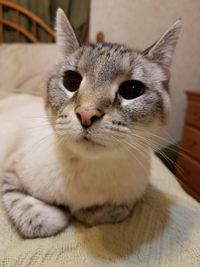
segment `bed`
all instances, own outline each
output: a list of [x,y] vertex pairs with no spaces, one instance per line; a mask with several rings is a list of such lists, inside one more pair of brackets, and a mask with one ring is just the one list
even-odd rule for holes
[[[153,153],[151,159],[152,163],[150,184],[146,193],[142,199],[137,205],[132,215],[128,219],[121,223],[113,225],[103,225],[89,228],[75,222],[61,233],[53,237],[41,239],[41,238],[30,240],[22,238],[11,224],[0,204],[0,266],[13,266],[17,267],[34,266],[74,266],[92,266],[124,266],[183,267],[185,266],[200,267],[200,204],[187,194],[186,194],[177,181],[175,176],[166,168]],[[35,44],[0,44],[0,99],[14,94],[25,93],[42,95],[45,87],[45,82],[49,72],[54,64],[56,56],[56,47],[54,43],[44,44],[36,42]]]

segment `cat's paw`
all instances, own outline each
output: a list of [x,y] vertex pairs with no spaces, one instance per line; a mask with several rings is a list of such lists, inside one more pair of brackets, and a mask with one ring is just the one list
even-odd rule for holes
[[69,211],[61,209],[55,206],[50,205],[31,196],[27,194],[21,185],[18,178],[15,173],[8,172],[4,174],[2,186],[2,198],[4,207],[8,214],[8,215],[14,224],[23,236],[29,238],[44,237],[51,236],[59,232],[67,226],[70,217]]
[[54,235],[64,229],[67,225],[69,220],[69,216],[63,211],[58,208],[53,206],[49,206],[45,204],[44,206],[34,206],[30,207],[30,209],[23,214],[20,221],[16,222],[15,220],[15,223],[22,235],[28,238],[45,237],[51,236]]
[[[51,206],[40,201],[30,196],[24,196],[23,198],[21,193],[11,193],[3,195],[3,202],[9,216],[19,231],[23,236],[28,238],[45,237],[51,236],[59,232],[64,229],[67,225],[69,220],[69,214],[62,210],[54,206]],[[14,202],[11,208],[8,207],[8,203],[13,200]],[[17,199],[17,195],[20,196],[22,197],[18,198]]]

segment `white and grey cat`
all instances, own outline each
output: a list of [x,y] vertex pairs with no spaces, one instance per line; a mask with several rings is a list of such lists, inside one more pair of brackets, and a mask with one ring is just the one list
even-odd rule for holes
[[[1,153],[0,158],[2,182],[2,200],[6,211],[11,220],[23,236],[31,238],[50,236],[55,234],[67,226],[70,218],[75,218],[89,225],[120,222],[129,216],[136,202],[144,193],[148,183],[150,172],[150,158],[151,148],[163,131],[167,123],[170,111],[170,99],[168,90],[169,72],[172,57],[181,27],[179,20],[152,46],[143,52],[130,49],[123,45],[107,43],[92,44],[80,46],[72,29],[63,11],[59,8],[56,21],[57,43],[60,54],[59,59],[48,81],[46,95],[45,106],[41,98],[25,95],[12,97],[1,101],[0,108],[0,141]],[[47,116],[50,123],[43,124]]]

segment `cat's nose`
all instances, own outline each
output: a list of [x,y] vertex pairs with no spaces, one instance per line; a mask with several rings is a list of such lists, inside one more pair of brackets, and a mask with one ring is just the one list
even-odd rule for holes
[[76,115],[80,122],[83,128],[89,128],[92,124],[98,120],[103,117],[104,113],[102,112],[98,109],[92,108],[88,109],[83,107],[77,107],[75,111]]

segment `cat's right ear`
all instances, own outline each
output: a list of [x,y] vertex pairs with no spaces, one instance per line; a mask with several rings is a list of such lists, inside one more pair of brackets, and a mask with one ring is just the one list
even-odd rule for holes
[[174,52],[179,35],[181,31],[182,25],[181,20],[179,19],[171,26],[167,32],[165,32],[161,38],[151,46],[144,51],[143,50],[143,55],[147,56],[154,61],[159,63],[165,66],[169,67],[171,63]]
[[74,31],[64,12],[60,7],[57,11],[56,18],[56,41],[58,48],[59,56],[62,57],[66,56],[72,53],[78,48],[79,48],[79,43],[77,39]]

